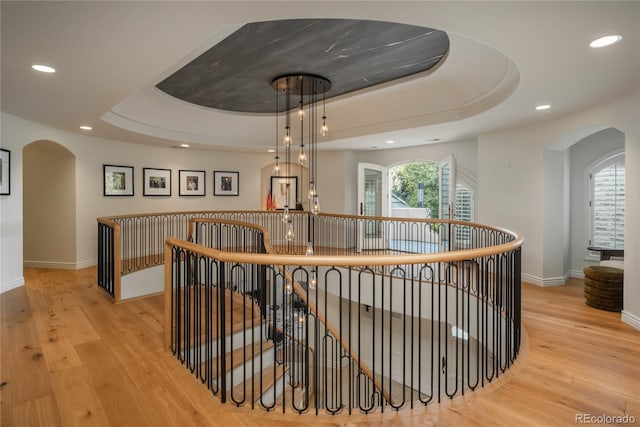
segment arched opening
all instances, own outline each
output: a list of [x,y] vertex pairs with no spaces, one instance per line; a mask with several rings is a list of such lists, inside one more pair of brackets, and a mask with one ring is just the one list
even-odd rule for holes
[[625,147],[625,134],[616,129],[601,126],[577,128],[546,147],[544,154],[543,229],[543,268],[544,276],[542,285],[551,285],[564,284],[569,277],[583,278],[582,268],[598,263],[599,258],[588,250],[592,239],[592,204],[590,176],[594,166],[603,159],[615,154],[624,153]]
[[76,269],[76,159],[74,154],[61,145],[50,141],[36,141],[23,148],[23,215],[24,267]]

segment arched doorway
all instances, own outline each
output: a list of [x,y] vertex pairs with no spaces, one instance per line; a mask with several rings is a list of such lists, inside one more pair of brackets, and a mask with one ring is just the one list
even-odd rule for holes
[[23,221],[24,267],[76,269],[76,159],[74,154],[61,145],[50,141],[36,141],[23,148]]
[[618,129],[602,126],[587,126],[569,132],[545,148],[544,155],[543,217],[544,221],[543,232],[543,285],[563,285],[569,277],[583,278],[582,269],[587,265],[597,264],[600,259],[589,251],[592,227],[590,216],[592,205],[590,182],[591,171],[601,158],[607,158],[616,153],[625,153],[625,134]]

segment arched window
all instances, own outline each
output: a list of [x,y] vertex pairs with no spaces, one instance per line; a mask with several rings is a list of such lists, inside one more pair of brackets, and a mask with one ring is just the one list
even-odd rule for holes
[[617,248],[624,248],[624,242],[625,173],[624,153],[617,153],[600,161],[589,171],[590,189],[590,233],[589,244],[594,247]]

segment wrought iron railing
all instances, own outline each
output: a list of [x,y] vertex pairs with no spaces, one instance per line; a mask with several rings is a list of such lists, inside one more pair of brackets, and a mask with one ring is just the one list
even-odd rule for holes
[[[466,235],[455,243],[464,250],[410,255],[391,248],[356,247],[354,238],[336,238],[339,247],[324,247],[325,255],[304,256],[268,253],[273,247],[269,230],[248,224],[195,220],[191,228],[194,241],[224,250],[205,248],[199,244],[169,238],[165,252],[168,265],[165,296],[167,317],[165,344],[224,402],[255,407],[317,413],[366,412],[424,405],[474,390],[496,379],[509,368],[517,356],[520,344],[520,239],[509,232],[470,224],[431,222],[428,229],[454,236]],[[221,339],[211,333],[228,329],[241,312],[240,328]],[[338,222],[342,231],[332,231],[332,236],[350,236],[348,222]],[[397,235],[398,229],[387,219],[376,222]],[[289,245],[294,252],[301,244]],[[264,246],[255,243],[263,237]]]
[[[273,410],[319,413],[368,412],[430,404],[480,388],[506,371],[518,355],[521,335],[520,314],[520,237],[504,230],[456,221],[358,217],[342,215],[311,215],[304,212],[291,212],[295,239],[284,239],[286,225],[278,212],[222,211],[136,215],[98,219],[99,242],[98,283],[118,301],[120,276],[151,266],[165,263],[166,344],[183,363],[224,402]],[[309,239],[314,243],[314,256],[303,256]]]
[[110,221],[98,218],[98,245],[97,282],[99,286],[115,299],[119,301],[119,288],[121,271],[119,267],[120,263],[119,256],[121,252],[119,249],[120,233],[118,224]]

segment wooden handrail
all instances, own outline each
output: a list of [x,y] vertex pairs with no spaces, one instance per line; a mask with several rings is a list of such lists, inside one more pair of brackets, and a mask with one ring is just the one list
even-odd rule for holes
[[[319,213],[318,216],[368,221],[372,220],[381,221],[409,222],[430,223],[443,223],[468,226],[476,228],[500,232],[516,236],[516,234],[508,230],[502,228],[464,221],[451,219],[446,220],[434,218],[407,218],[397,217],[365,216],[330,213]],[[96,221],[109,225],[115,223],[115,220],[121,219],[179,215],[192,215],[223,214],[227,215],[250,214],[268,214],[277,215],[281,213],[277,211],[243,210],[228,210],[220,211],[215,210],[211,211],[175,211],[151,213],[132,214],[98,217]],[[290,215],[309,215],[308,211],[290,211]],[[210,219],[208,218],[196,218],[193,219]]]
[[193,242],[193,231],[192,224],[197,222],[204,223],[212,223],[232,225],[251,228],[255,229],[259,231],[263,234],[263,242],[265,249],[267,253],[275,253],[272,248],[271,243],[271,235],[269,230],[259,225],[240,221],[232,220],[217,219],[205,218],[191,218],[189,221],[188,240]]
[[[426,263],[461,260],[480,257],[485,257],[508,252],[521,246],[523,241],[522,237],[505,229],[455,220],[442,221],[438,219],[373,217],[369,217],[340,214],[318,214],[323,218],[332,218],[351,219],[355,221],[384,221],[459,225],[502,234],[511,237],[512,241],[502,244],[483,248],[459,250],[426,254],[408,254],[364,255],[360,253],[356,255],[316,255],[312,256],[279,254],[271,244],[271,234],[267,228],[250,222],[206,217],[209,215],[234,216],[279,215],[276,211],[265,211],[236,210],[238,211],[197,211],[152,213],[99,217],[97,221],[114,229],[114,251],[113,256],[114,266],[114,300],[118,303],[121,299],[121,276],[138,270],[137,265],[123,265],[121,248],[123,236],[120,224],[125,220],[135,218],[166,217],[178,216],[183,220],[188,219],[190,234],[192,221],[200,221],[224,223],[255,228],[263,233],[263,241],[268,255],[228,252],[213,255],[224,261],[234,261],[263,264],[286,264],[336,266],[394,265],[408,263]],[[304,211],[290,211],[291,216],[311,215]]]
[[[462,225],[494,231],[513,236],[513,240],[503,244],[475,249],[456,250],[427,254],[378,255],[318,256],[279,254],[272,248],[270,231],[264,227],[256,224],[233,220],[202,218],[192,218],[188,221],[190,225],[188,235],[189,240],[193,240],[191,224],[195,222],[208,223],[218,223],[253,228],[263,233],[263,239],[265,247],[267,253],[287,258],[286,264],[307,265],[342,266],[393,265],[407,263],[424,263],[448,261],[458,261],[500,254],[514,250],[521,246],[523,242],[522,236],[505,229],[455,220],[445,221],[448,223]],[[224,251],[226,253],[235,255],[244,253]],[[253,263],[254,261],[238,260],[242,262]],[[318,259],[324,259],[323,263],[318,263]],[[388,220],[397,220],[394,218],[384,218]],[[350,217],[345,215],[332,215],[337,216]],[[229,259],[220,259],[224,261],[232,261]],[[357,258],[357,262],[353,262],[353,258]],[[277,261],[269,264],[279,264]],[[437,223],[443,223],[439,219]]]
[[259,254],[221,251],[216,249],[208,248],[184,240],[173,238],[166,238],[167,243],[225,262],[233,262],[264,265],[337,266],[353,266],[389,265],[406,264],[418,264],[459,261],[496,255],[518,249],[524,240],[518,235],[513,241],[499,245],[482,248],[424,254],[364,255],[351,256],[337,255],[299,255],[277,254],[270,253],[266,254]]

